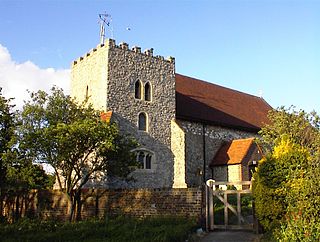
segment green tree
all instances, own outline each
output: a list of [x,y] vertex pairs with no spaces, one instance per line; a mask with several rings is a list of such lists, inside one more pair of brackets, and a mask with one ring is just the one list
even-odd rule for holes
[[136,147],[135,142],[128,137],[120,135],[116,125],[107,123],[100,118],[101,113],[95,110],[89,105],[75,103],[70,96],[65,95],[62,90],[54,87],[50,95],[43,91],[39,91],[36,93],[31,93],[31,100],[26,103],[21,114],[21,124],[18,129],[19,137],[19,149],[23,150],[25,155],[35,162],[46,163],[52,166],[57,176],[57,182],[61,190],[64,191],[72,204],[70,216],[70,220],[75,219],[75,212],[80,209],[81,201],[81,188],[90,180],[102,173],[112,176],[126,177],[132,171],[130,167],[136,166],[136,160],[131,150]]
[[[6,199],[6,204],[9,204],[8,200],[11,200],[15,197],[23,196],[31,189],[35,189],[52,188],[52,176],[48,175],[39,165],[32,164],[32,161],[23,157],[17,148],[17,138],[16,134],[17,118],[17,112],[13,111],[14,105],[11,104],[12,99],[7,99],[2,96],[1,87],[0,90],[0,212],[1,221],[3,218],[3,199]],[[18,219],[20,214],[20,206],[16,203],[6,207],[14,210],[15,215],[13,219]]]
[[294,106],[287,108],[281,107],[276,110],[271,110],[268,115],[270,123],[264,126],[259,133],[261,136],[264,147],[271,151],[272,149],[278,141],[284,135],[290,138],[293,142],[309,149],[314,154],[319,152],[320,137],[319,133],[320,129],[320,119],[316,112],[307,113],[302,110],[298,111],[294,109]]
[[10,104],[12,99],[6,99],[2,94],[2,89],[0,86],[0,208],[1,210],[0,217],[2,217],[2,210],[4,191],[7,181],[7,171],[10,161],[9,157],[11,152],[14,141],[15,119],[15,114],[12,109],[13,109],[14,105]]

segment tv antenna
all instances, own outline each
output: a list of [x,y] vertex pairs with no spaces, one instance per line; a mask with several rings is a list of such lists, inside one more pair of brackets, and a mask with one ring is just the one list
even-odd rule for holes
[[102,14],[99,14],[100,33],[100,43],[103,44],[104,44],[105,39],[106,35],[106,26],[110,27],[111,37],[112,39],[113,37],[113,29],[111,25],[112,19],[110,14],[107,14],[106,12]]

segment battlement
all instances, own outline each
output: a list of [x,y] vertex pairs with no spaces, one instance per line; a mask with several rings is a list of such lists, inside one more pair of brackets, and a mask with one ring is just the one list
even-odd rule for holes
[[111,39],[106,39],[105,43],[104,44],[100,44],[95,48],[92,49],[88,52],[74,61],[72,62],[72,66],[76,65],[85,59],[89,57],[94,54],[94,52],[102,50],[103,48],[107,48],[111,49],[116,48],[132,52],[150,57],[169,62],[174,64],[175,62],[175,58],[171,56],[165,58],[162,56],[156,55],[158,56],[153,56],[153,48],[147,49],[142,53],[141,51],[141,47],[135,46],[134,46],[130,49],[128,44],[124,42],[120,42],[117,46],[115,40]]

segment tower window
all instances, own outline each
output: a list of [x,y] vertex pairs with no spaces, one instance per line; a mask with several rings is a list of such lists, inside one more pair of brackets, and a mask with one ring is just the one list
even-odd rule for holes
[[151,101],[151,86],[149,82],[148,81],[145,85],[144,92],[144,97],[146,101]]
[[147,131],[147,117],[145,113],[140,113],[138,117],[138,129],[143,131]]
[[137,99],[141,99],[141,90],[142,86],[140,81],[138,79],[135,83],[135,98]]

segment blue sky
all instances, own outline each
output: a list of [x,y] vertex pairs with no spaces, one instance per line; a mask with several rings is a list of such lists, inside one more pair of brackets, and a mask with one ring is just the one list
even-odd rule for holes
[[[172,56],[176,57],[176,69],[178,73],[194,77],[255,95],[260,95],[274,107],[295,105],[299,109],[310,111],[314,110],[320,113],[320,1],[302,0],[247,1],[241,0],[200,0],[196,1],[186,0],[157,1],[145,0],[128,1],[96,0],[37,0],[0,0],[0,86],[4,86],[4,92],[18,99],[24,97],[25,88],[33,89],[44,89],[53,84],[59,84],[68,91],[68,75],[71,61],[82,55],[99,43],[99,35],[98,14],[105,11],[112,16],[113,37],[118,42],[125,41],[131,46],[138,45],[143,49],[154,48],[155,55]],[[19,85],[24,88],[20,93],[16,91]],[[110,31],[106,34],[111,37]]]

